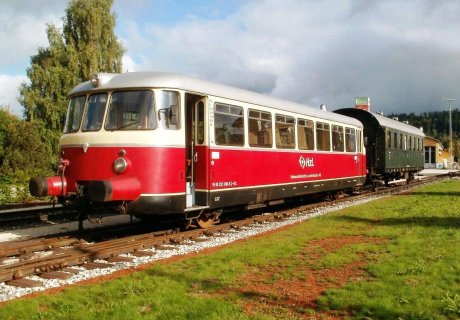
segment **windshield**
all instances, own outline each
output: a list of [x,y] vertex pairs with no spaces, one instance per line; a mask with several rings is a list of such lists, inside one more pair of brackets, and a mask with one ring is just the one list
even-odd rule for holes
[[107,100],[107,93],[99,93],[91,95],[88,99],[88,103],[85,115],[83,120],[82,131],[97,131],[101,129],[103,119],[104,115],[105,107]]
[[145,90],[143,91],[134,91],[114,92],[111,97],[109,105],[105,128],[107,130],[127,130],[150,129],[155,129],[156,125],[154,108],[153,107],[153,92],[149,90]]
[[64,129],[64,133],[69,133],[78,131],[86,99],[86,96],[77,96],[79,97],[74,97],[70,100]]

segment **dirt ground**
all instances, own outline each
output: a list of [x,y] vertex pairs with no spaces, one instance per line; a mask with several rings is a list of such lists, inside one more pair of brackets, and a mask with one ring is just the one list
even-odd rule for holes
[[348,282],[368,279],[363,267],[367,262],[361,258],[336,268],[317,268],[311,267],[326,254],[335,252],[344,246],[362,243],[381,243],[382,239],[370,238],[359,236],[350,236],[348,237],[332,237],[308,242],[303,252],[298,255],[296,261],[286,261],[286,263],[279,263],[275,266],[268,266],[247,274],[238,282],[240,286],[234,288],[235,292],[245,297],[244,308],[246,312],[250,314],[256,311],[268,314],[279,312],[285,312],[294,318],[307,319],[342,319],[350,315],[349,313],[325,312],[318,310],[317,300],[327,289],[343,287]]

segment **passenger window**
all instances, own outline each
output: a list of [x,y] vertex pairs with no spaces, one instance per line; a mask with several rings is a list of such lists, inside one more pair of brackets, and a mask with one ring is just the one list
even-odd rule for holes
[[391,139],[392,135],[390,130],[387,130],[387,148],[391,148],[392,146]]
[[398,147],[398,135],[395,131],[394,136],[394,149],[397,149]]
[[356,131],[355,129],[346,127],[345,130],[346,151],[347,152],[356,152]]
[[276,120],[275,124],[276,144],[276,148],[289,149],[295,148],[295,120],[293,117],[281,115],[275,115]]
[[317,122],[316,127],[316,132],[317,150],[322,151],[330,151],[330,128],[329,124],[320,122]]
[[407,135],[404,135],[403,138],[403,149],[406,150],[407,150]]
[[272,147],[272,122],[270,113],[256,110],[252,110],[248,110],[249,136],[248,134],[249,141],[249,145],[253,147]]
[[332,125],[332,143],[333,151],[343,152],[344,150],[344,134],[343,127],[336,125]]
[[94,94],[89,97],[85,115],[83,119],[82,131],[97,131],[101,129],[104,116],[107,99],[107,93],[97,93],[99,94]]
[[401,134],[399,134],[400,139],[399,140],[399,149],[403,149],[403,135]]
[[244,146],[244,132],[243,109],[244,108],[240,107],[222,104],[215,104],[215,115],[214,119],[215,131],[215,140],[218,145],[240,146]]
[[298,119],[298,135],[297,133],[298,139],[299,149],[304,150],[314,150],[314,123],[312,120]]
[[180,119],[179,115],[180,105],[180,96],[178,92],[174,91],[161,91],[156,100],[156,102],[158,113],[158,122],[160,128],[173,130],[180,129]]

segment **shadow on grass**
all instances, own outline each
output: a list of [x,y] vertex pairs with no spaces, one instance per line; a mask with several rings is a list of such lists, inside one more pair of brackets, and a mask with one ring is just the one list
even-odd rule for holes
[[366,223],[372,225],[388,226],[409,225],[416,225],[426,227],[453,228],[460,228],[460,215],[457,217],[415,217],[393,218],[367,218],[352,216],[346,216],[337,216],[332,219],[351,222]]

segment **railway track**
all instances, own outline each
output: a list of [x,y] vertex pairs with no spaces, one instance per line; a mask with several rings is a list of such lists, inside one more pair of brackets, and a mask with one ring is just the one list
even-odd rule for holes
[[0,223],[10,225],[19,224],[27,222],[36,221],[45,221],[49,218],[54,217],[63,217],[65,216],[70,217],[75,215],[75,212],[71,210],[64,210],[61,204],[41,203],[34,203],[32,204],[17,204],[6,206],[0,207]]
[[146,232],[145,226],[135,225],[125,225],[89,230],[84,233],[78,232],[72,232],[58,235],[0,243],[0,282],[7,286],[32,288],[41,287],[47,279],[66,281],[83,270],[112,268],[119,263],[131,263],[138,257],[150,257],[166,250],[178,250],[182,246],[204,242],[213,239],[225,237],[230,234],[237,234],[249,228],[256,229],[256,233],[266,231],[265,227],[272,223],[284,225],[304,220],[316,215],[319,211],[343,205],[345,203],[352,205],[369,197],[380,197],[389,194],[400,193],[419,185],[431,182],[435,179],[427,179],[416,184],[398,186],[381,190],[376,193],[353,196],[320,203],[316,203],[250,217],[244,220],[228,222],[213,226],[207,229],[199,229],[183,231],[176,229]]

